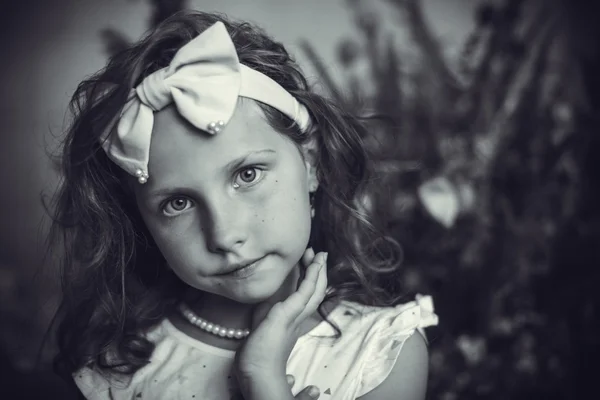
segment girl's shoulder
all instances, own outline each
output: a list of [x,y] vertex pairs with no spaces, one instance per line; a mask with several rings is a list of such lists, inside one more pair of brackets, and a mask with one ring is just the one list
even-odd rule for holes
[[409,338],[418,332],[425,338],[424,328],[438,324],[438,317],[434,312],[433,299],[429,296],[416,295],[416,300],[390,307],[382,307],[368,306],[349,301],[342,301],[326,318],[339,328],[341,335],[336,335],[336,331],[331,325],[324,321],[307,334],[301,337],[290,358],[288,366],[301,385],[316,384],[324,385],[330,394],[337,393],[332,399],[355,398],[372,390],[383,382],[390,374]]
[[438,325],[438,317],[435,313],[432,297],[417,294],[413,301],[387,307],[369,306],[350,301],[342,301],[336,309],[335,320],[343,325],[342,332],[344,327],[355,334],[361,332],[363,336],[383,336],[388,337],[409,336],[417,330],[423,332],[423,328]]

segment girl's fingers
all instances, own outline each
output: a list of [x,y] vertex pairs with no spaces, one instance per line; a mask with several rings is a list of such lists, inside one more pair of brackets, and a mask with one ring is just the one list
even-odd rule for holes
[[[301,269],[301,275],[297,285],[296,291],[285,301],[273,304],[268,302],[260,303],[254,310],[252,321],[252,329],[254,329],[266,318],[273,319],[280,322],[285,321],[284,323],[290,324],[294,322],[300,314],[314,291],[315,284],[310,285],[306,282],[316,282],[319,264],[314,262],[316,258],[313,250],[310,248],[304,251],[301,262],[308,266]],[[296,294],[302,289],[302,294]],[[291,305],[289,304],[291,297]]]
[[290,320],[290,322],[294,322],[303,314],[312,314],[313,310],[307,310],[307,305],[315,293],[319,279],[321,270],[325,268],[326,253],[319,253],[314,259],[313,263],[308,268],[306,274],[297,291],[288,297],[284,302],[280,303],[280,308]]
[[314,292],[315,287],[318,279],[318,274],[323,262],[323,253],[319,253],[308,267],[304,278],[300,284],[296,292],[292,293],[285,302],[289,306],[291,310],[301,311],[304,307]]
[[319,271],[317,280],[313,294],[307,303],[304,310],[298,318],[299,319],[303,319],[311,315],[315,311],[325,298],[327,286],[327,268],[325,263],[324,265]]
[[[310,400],[317,399],[320,394],[318,387],[310,385],[305,388],[297,394],[294,398],[296,400]],[[290,388],[294,386],[295,380],[293,375],[286,375],[287,382]]]
[[308,267],[312,262],[314,260],[315,256],[314,250],[311,248],[307,248],[309,249],[306,249],[302,257],[301,262],[300,272],[300,276],[296,285],[296,290],[298,290],[300,286],[306,275],[306,271]]
[[315,255],[314,251],[312,248],[308,248],[304,253],[302,257],[302,263],[304,268],[306,269],[314,259]]
[[319,388],[311,385],[312,386],[308,386],[297,394],[294,398],[294,399],[299,400],[314,400],[319,398],[320,394]]

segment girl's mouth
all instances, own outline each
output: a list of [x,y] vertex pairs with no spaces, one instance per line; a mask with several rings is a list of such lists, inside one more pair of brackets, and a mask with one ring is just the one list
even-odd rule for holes
[[227,276],[235,278],[245,278],[253,274],[257,270],[261,263],[264,258],[263,257],[251,263],[240,268],[234,270],[230,272],[223,274],[223,276]]

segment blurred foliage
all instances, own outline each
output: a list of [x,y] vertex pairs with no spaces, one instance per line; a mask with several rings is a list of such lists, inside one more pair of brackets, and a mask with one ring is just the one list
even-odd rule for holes
[[432,330],[430,399],[581,398],[592,386],[591,374],[582,364],[598,355],[598,273],[600,226],[597,205],[599,164],[591,158],[597,149],[598,110],[593,103],[594,89],[587,82],[597,76],[589,66],[594,60],[594,46],[598,45],[589,17],[586,26],[576,26],[585,15],[583,2],[524,0],[479,1],[474,17],[476,25],[455,65],[448,61],[423,14],[420,0],[386,0],[384,9],[408,29],[415,54],[402,57],[406,50],[395,44],[377,10],[379,4],[350,0],[360,40],[347,39],[339,45],[339,60],[345,69],[344,96],[308,42],[302,46],[333,95],[354,109],[390,115],[392,123],[373,127],[366,139],[380,174],[363,204],[404,248],[403,283],[406,292],[425,292],[434,295],[441,326]]
[[[594,385],[593,363],[600,355],[599,276],[600,246],[600,166],[594,154],[600,149],[598,136],[600,96],[597,11],[582,0],[480,0],[474,16],[476,24],[457,60],[449,60],[427,22],[420,0],[346,1],[355,16],[358,38],[342,40],[337,54],[344,71],[344,83],[338,86],[309,42],[300,46],[319,73],[331,96],[353,109],[389,115],[389,122],[375,124],[365,140],[375,160],[378,178],[369,197],[361,200],[364,207],[403,247],[404,259],[402,284],[408,296],[416,291],[434,295],[440,326],[429,331],[431,363],[429,398],[445,400],[464,399],[572,399],[584,397]],[[2,315],[17,316],[8,320],[11,330],[4,330],[3,343],[22,343],[34,326],[10,304],[28,304],[22,296],[36,297],[2,268]],[[186,5],[184,0],[150,0],[153,11],[148,24],[154,25]],[[377,12],[382,9],[410,32],[410,46],[400,46]],[[107,54],[114,54],[130,42],[118,30],[108,29],[102,32]],[[3,375],[24,389],[28,382],[44,378],[2,370]],[[17,367],[27,369],[21,353],[9,347],[9,355]],[[44,386],[45,394],[56,393],[48,390],[56,382]]]

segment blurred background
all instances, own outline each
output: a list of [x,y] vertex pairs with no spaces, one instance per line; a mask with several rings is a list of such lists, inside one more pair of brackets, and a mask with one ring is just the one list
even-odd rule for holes
[[3,392],[20,391],[5,398],[71,398],[66,387],[52,375],[47,364],[52,351],[37,352],[59,297],[53,259],[44,257],[44,242],[48,226],[41,195],[51,196],[60,177],[49,159],[68,123],[67,104],[79,81],[103,67],[106,58],[182,7],[223,12],[232,17],[257,23],[288,47],[317,89],[357,111],[375,111],[389,115],[393,123],[373,127],[366,138],[380,177],[361,204],[403,246],[402,286],[406,292],[432,294],[441,325],[430,331],[430,399],[577,399],[594,392],[594,363],[600,355],[599,305],[600,267],[599,152],[600,78],[598,12],[593,1],[541,0],[252,0],[20,0],[1,3],[2,83],[0,103],[3,126],[0,136],[0,378]]

